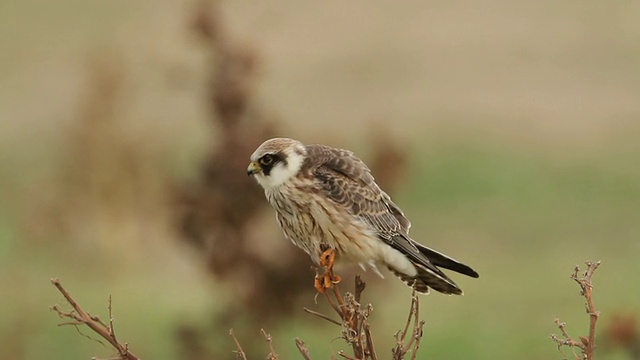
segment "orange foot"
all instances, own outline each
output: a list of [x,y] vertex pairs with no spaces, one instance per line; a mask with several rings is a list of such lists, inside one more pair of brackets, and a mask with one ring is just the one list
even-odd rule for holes
[[314,286],[318,292],[325,293],[329,289],[333,287],[333,285],[337,284],[341,281],[341,277],[334,274],[332,269],[335,261],[336,253],[335,249],[329,248],[323,252],[320,256],[320,265],[327,268],[323,275],[320,276],[316,275]]

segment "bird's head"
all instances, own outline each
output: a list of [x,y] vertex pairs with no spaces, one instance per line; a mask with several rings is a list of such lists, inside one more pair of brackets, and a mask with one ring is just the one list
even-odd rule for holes
[[253,176],[264,189],[274,188],[284,184],[291,178],[297,174],[303,163],[307,153],[304,145],[299,141],[287,138],[274,138],[266,141],[260,145],[250,157],[251,161],[247,169],[248,175]]

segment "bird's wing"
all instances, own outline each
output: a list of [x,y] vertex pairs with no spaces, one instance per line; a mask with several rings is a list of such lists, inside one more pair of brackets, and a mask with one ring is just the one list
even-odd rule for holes
[[423,266],[430,271],[448,279],[439,269],[434,266],[424,254],[420,252],[414,241],[408,237],[410,223],[398,206],[392,202],[390,196],[380,189],[376,183],[368,167],[350,151],[337,149],[322,145],[308,145],[309,168],[321,186],[324,194],[339,205],[349,209],[353,215],[357,216],[375,229],[380,239],[397,250],[409,257],[413,262]]
[[384,234],[389,233],[399,233],[408,234],[411,224],[402,211],[391,199],[389,195],[380,189],[366,164],[349,151],[322,145],[308,145],[307,147],[310,170],[318,181],[327,196],[337,203],[350,209],[354,215],[362,217],[379,231]]

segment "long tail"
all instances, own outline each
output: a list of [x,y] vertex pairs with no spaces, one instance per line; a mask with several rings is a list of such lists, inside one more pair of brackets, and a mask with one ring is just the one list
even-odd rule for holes
[[401,273],[390,267],[388,269],[408,285],[415,288],[417,292],[428,294],[430,288],[445,294],[463,295],[463,291],[457,286],[453,280],[437,269],[434,271],[425,267],[420,264],[413,263],[417,271],[417,275],[411,276]]
[[421,254],[429,260],[426,263],[421,256],[417,259],[414,257],[408,257],[411,262],[417,271],[416,276],[409,276],[390,267],[389,268],[393,273],[410,286],[415,287],[416,291],[423,293],[428,293],[430,288],[445,294],[451,294],[462,295],[463,292],[454,281],[441,271],[438,267],[445,268],[471,277],[478,278],[479,274],[467,265],[463,264],[456,260],[413,241],[413,242]]
[[454,271],[474,278],[478,278],[479,274],[468,266],[454,259],[414,241],[414,243],[420,252],[426,256],[433,265]]

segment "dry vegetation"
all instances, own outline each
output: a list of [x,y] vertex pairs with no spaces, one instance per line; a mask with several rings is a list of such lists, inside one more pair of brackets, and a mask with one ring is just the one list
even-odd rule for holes
[[[305,307],[304,311],[340,327],[341,331],[339,336],[352,350],[352,355],[348,355],[345,351],[339,350],[336,355],[349,360],[375,360],[379,359],[374,342],[371,326],[368,320],[374,310],[372,304],[363,305],[360,300],[366,285],[359,276],[355,276],[355,292],[346,292],[343,296],[338,285],[334,285],[331,290],[323,293],[331,307],[337,315],[339,320]],[[410,354],[412,360],[416,358],[423,332],[424,321],[420,320],[418,296],[414,290],[412,297],[408,318],[404,328],[395,333],[396,345],[391,351],[391,359],[396,360],[405,359],[406,354]],[[311,359],[311,355],[301,339],[295,338],[295,344],[302,358],[306,360]],[[262,329],[261,332],[266,340],[270,351],[266,359],[278,359],[278,355],[273,347],[271,336]],[[246,360],[248,359],[239,341],[231,329],[230,333],[237,347],[236,355],[238,359]]]
[[[354,291],[342,294],[337,283],[322,294],[339,319],[337,320],[330,316],[305,307],[304,311],[341,328],[340,337],[352,350],[352,356],[341,350],[337,351],[337,355],[347,360],[376,360],[380,358],[374,344],[371,326],[368,321],[373,311],[372,304],[362,305],[362,294],[367,285],[356,275]],[[583,275],[579,275],[580,270],[577,265],[570,277],[580,285],[580,295],[586,299],[585,308],[590,320],[588,336],[578,336],[579,341],[570,336],[566,328],[567,324],[556,318],[555,322],[561,332],[561,338],[553,333],[551,337],[562,353],[562,346],[571,348],[575,360],[593,360],[596,346],[596,326],[600,313],[594,307],[592,276],[601,263],[589,261]],[[110,295],[108,299],[108,324],[101,320],[99,316],[87,313],[62,285],[58,279],[51,279],[52,283],[61,293],[73,309],[65,312],[60,305],[52,305],[51,310],[57,313],[61,318],[71,320],[58,324],[62,326],[85,326],[105,340],[117,351],[118,359],[135,360],[140,359],[130,351],[128,343],[121,343],[116,337]],[[414,290],[412,297],[407,320],[404,328],[395,333],[396,344],[391,351],[391,360],[402,360],[409,356],[412,360],[416,359],[423,332],[425,321],[420,319],[419,297]],[[272,360],[279,359],[270,334],[261,328],[262,340],[256,339],[250,342],[252,347],[259,346],[259,342],[265,341],[269,352],[266,358]],[[619,329],[623,327],[627,330],[623,336],[619,330],[615,334],[617,339],[626,338],[632,358],[637,358],[636,345],[629,345],[637,341],[637,335],[628,337],[629,328],[621,321],[612,325]],[[247,360],[251,358],[245,351],[241,342],[231,329],[229,333],[236,346],[235,356],[239,360]],[[296,338],[295,343],[302,359],[311,360],[311,355],[303,340]],[[90,336],[84,334],[78,329],[79,333],[91,340]],[[579,349],[580,353],[575,352],[574,348]]]
[[562,334],[562,339],[553,333],[551,336],[552,340],[556,342],[560,351],[562,347],[578,348],[582,354],[578,355],[574,350],[573,354],[576,359],[592,360],[594,356],[596,333],[596,325],[600,315],[600,311],[596,310],[593,299],[593,289],[592,278],[594,273],[599,266],[600,262],[586,261],[587,268],[583,275],[579,276],[580,269],[577,265],[571,275],[571,279],[578,283],[580,287],[580,295],[584,297],[586,301],[585,308],[590,320],[588,336],[580,336],[578,341],[571,337],[566,330],[566,323],[556,319],[555,322]]
[[[339,350],[336,355],[349,360],[375,360],[379,359],[374,342],[371,326],[368,321],[373,311],[372,304],[361,305],[362,294],[366,286],[359,276],[356,276],[354,292],[347,292],[343,295],[336,284],[328,291],[324,293],[327,301],[340,320],[336,320],[330,316],[305,308],[305,311],[340,327],[340,337],[352,350],[352,355],[348,355],[345,351]],[[63,310],[61,306],[57,304],[52,306],[51,310],[57,313],[59,317],[67,321],[60,323],[59,326],[74,326],[80,334],[88,338],[93,339],[90,335],[85,335],[79,327],[86,326],[93,332],[106,341],[114,348],[117,354],[117,359],[128,360],[140,359],[130,351],[128,342],[123,343],[116,338],[112,308],[111,296],[108,297],[108,322],[104,322],[98,315],[93,315],[84,310],[77,300],[64,288],[58,279],[54,278],[50,281],[60,292],[72,308],[68,311]],[[408,354],[412,360],[416,358],[423,332],[424,321],[420,320],[419,301],[418,295],[414,290],[405,327],[395,333],[396,344],[391,351],[391,360],[403,360]],[[273,345],[271,336],[265,330],[260,329],[270,351],[266,358],[272,360],[279,359]],[[243,360],[249,359],[241,343],[231,329],[230,334],[236,345],[236,359]],[[302,340],[295,338],[295,344],[302,358],[306,360],[311,359],[311,355]],[[260,341],[256,339],[250,343],[256,347]],[[100,339],[94,340],[104,345]],[[223,353],[217,356],[223,357]]]
[[[59,279],[54,278],[50,281],[60,292],[72,307],[71,311],[65,311],[57,304],[52,306],[51,310],[57,313],[63,319],[67,319],[70,321],[60,323],[59,326],[75,326],[79,333],[82,334],[81,330],[77,327],[84,325],[109,343],[117,352],[119,359],[128,360],[138,360],[139,358],[130,351],[128,343],[123,344],[116,338],[112,308],[111,295],[108,299],[108,324],[101,320],[99,316],[88,314],[82,307],[60,283]],[[95,341],[102,343],[99,339]],[[91,339],[87,334],[86,336]]]

